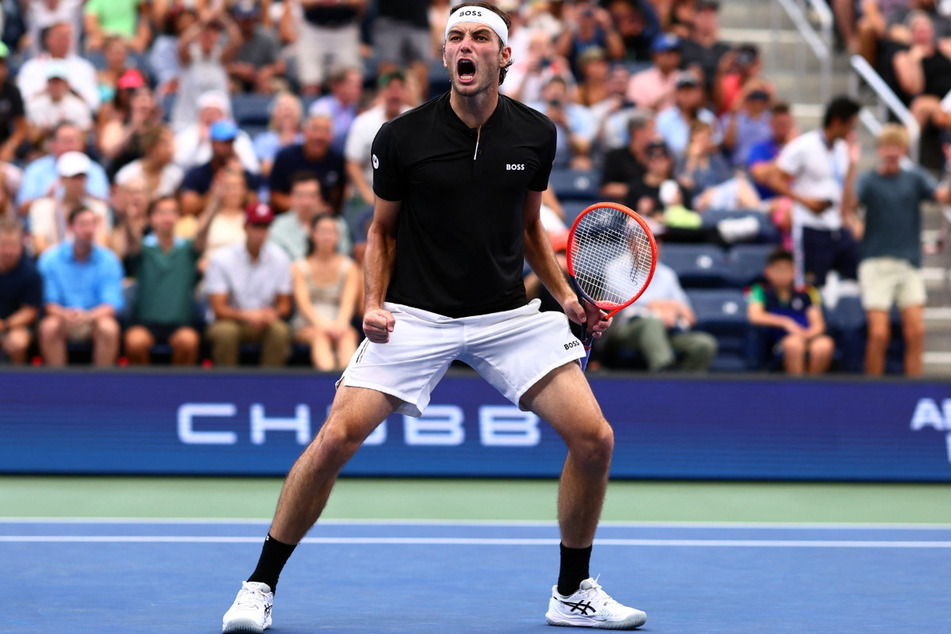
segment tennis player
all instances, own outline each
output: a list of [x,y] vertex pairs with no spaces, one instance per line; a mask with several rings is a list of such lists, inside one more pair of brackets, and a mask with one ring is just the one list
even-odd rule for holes
[[[585,353],[566,320],[591,324],[596,337],[609,325],[595,306],[582,306],[561,272],[540,219],[540,205],[555,153],[555,126],[544,115],[498,93],[511,60],[507,16],[487,3],[469,2],[454,7],[447,23],[443,59],[451,78],[451,91],[383,125],[371,146],[376,200],[365,260],[366,306],[363,325],[366,338],[343,373],[329,414],[320,431],[288,473],[259,561],[223,619],[223,632],[260,632],[270,626],[273,595],[283,566],[298,543],[320,516],[339,472],[375,428],[393,412],[417,417],[428,404],[431,392],[455,358],[469,364],[511,401],[545,419],[564,439],[569,450],[560,481],[558,515],[561,538],[560,573],[545,616],[549,624],[607,629],[634,629],[647,621],[644,612],[616,603],[588,573],[591,549],[606,489],[614,436],[577,362]],[[539,311],[537,300],[528,303],[521,279],[524,258],[564,309],[564,314]]]

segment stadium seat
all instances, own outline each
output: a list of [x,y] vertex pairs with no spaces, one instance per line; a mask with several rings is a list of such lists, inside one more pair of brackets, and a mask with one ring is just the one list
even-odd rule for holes
[[599,174],[595,171],[585,171],[562,168],[557,168],[552,170],[550,177],[549,185],[560,200],[592,200],[598,198]]
[[740,288],[748,286],[761,277],[769,254],[776,246],[772,244],[739,244],[730,249],[727,256],[727,261],[729,269],[729,278],[733,286]]
[[597,202],[596,200],[569,200],[561,202],[565,216],[564,221],[567,226],[571,227],[575,220],[586,207]]
[[683,288],[717,288],[729,286],[729,271],[724,251],[718,246],[710,244],[676,243],[665,243],[660,250],[660,260],[673,269],[677,274]]
[[234,121],[242,128],[249,126],[267,126],[270,118],[269,110],[273,95],[243,94],[238,93],[231,96],[232,114]]
[[754,330],[747,320],[745,293],[737,289],[703,289],[701,290],[688,290],[687,294],[698,319],[695,329],[709,333],[715,336],[718,342],[718,351],[710,369],[714,371],[747,371],[755,368],[758,362],[758,341]]
[[[865,311],[862,307],[860,297],[852,296],[844,296],[839,298],[834,308],[824,310],[828,333],[832,336],[836,344],[836,350],[834,359],[835,367],[842,371],[852,373],[864,373],[864,360],[868,331]],[[891,337],[886,354],[886,374],[902,374],[904,370],[904,355],[905,349],[899,311],[894,308],[890,314]]]

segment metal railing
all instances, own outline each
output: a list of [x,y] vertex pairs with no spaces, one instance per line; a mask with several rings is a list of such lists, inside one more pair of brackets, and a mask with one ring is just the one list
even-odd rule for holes
[[[820,95],[823,103],[828,102],[831,96],[833,31],[834,25],[833,15],[827,4],[822,0],[777,0],[772,4],[771,19],[771,32],[774,37],[780,29],[780,17],[779,8],[783,9],[798,31],[803,40],[819,62],[820,68]],[[808,74],[805,64],[804,47],[797,47],[795,54],[796,73],[803,77]],[[804,7],[810,10],[818,24],[818,30],[811,22]]]
[[849,61],[855,73],[849,76],[849,86],[850,94],[854,97],[859,97],[859,78],[875,93],[877,100],[876,108],[878,112],[874,114],[864,107],[860,115],[860,120],[873,135],[877,135],[881,128],[883,122],[888,120],[889,113],[895,117],[906,127],[909,137],[909,155],[917,163],[920,158],[919,150],[921,131],[917,121],[910,111],[874,68],[861,55],[853,55]]

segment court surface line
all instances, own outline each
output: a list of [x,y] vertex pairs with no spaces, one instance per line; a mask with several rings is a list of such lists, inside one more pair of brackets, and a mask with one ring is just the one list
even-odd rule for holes
[[[676,521],[601,521],[598,526],[621,528],[693,528],[758,529],[899,530],[951,530],[951,523],[886,523],[866,522],[860,523],[818,522],[714,522]],[[271,519],[249,518],[178,518],[158,517],[154,518],[90,517],[0,517],[0,524],[101,524],[214,525],[270,525]],[[316,525],[353,526],[374,526],[387,525],[400,526],[457,527],[473,526],[480,527],[558,527],[555,520],[441,520],[413,519],[346,519],[334,518],[319,521]]]
[[[596,539],[595,544],[600,546],[716,547],[749,548],[885,548],[904,549],[951,548],[951,541],[823,540],[780,540],[626,539]],[[317,538],[304,538],[300,543],[307,544],[396,545],[550,546],[558,545],[559,539],[504,538],[367,537],[321,537]],[[0,536],[0,543],[211,543],[221,544],[260,543],[260,537],[208,536],[98,536],[63,535],[59,536]]]

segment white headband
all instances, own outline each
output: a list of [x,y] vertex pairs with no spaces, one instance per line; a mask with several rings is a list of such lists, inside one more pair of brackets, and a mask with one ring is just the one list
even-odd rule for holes
[[457,24],[463,22],[473,22],[482,24],[488,26],[500,37],[503,46],[507,46],[508,34],[508,30],[502,17],[493,11],[476,6],[466,6],[452,13],[449,18],[444,35],[444,40],[448,38],[449,31]]

